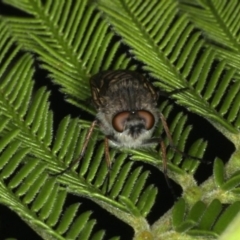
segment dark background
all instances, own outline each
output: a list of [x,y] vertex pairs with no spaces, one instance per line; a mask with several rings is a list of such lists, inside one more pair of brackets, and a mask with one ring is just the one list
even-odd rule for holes
[[[228,160],[234,149],[233,145],[204,119],[190,112],[189,115],[188,124],[193,125],[193,129],[190,135],[190,143],[198,138],[202,138],[208,141],[208,146],[205,153],[204,158],[208,160],[213,161],[216,156],[220,157],[224,161]],[[96,218],[98,222],[96,230],[105,229],[107,230],[105,239],[108,239],[119,234],[123,240],[132,239],[133,233],[132,229],[127,225],[114,217],[94,203],[89,200],[75,196],[69,194],[66,205],[78,202],[82,202],[81,212],[88,210],[93,211],[92,218]],[[69,114],[73,117],[80,117],[88,120],[92,120],[95,118],[81,111],[81,110],[71,105],[64,101],[64,95],[58,91],[58,86],[51,83],[50,79],[47,78],[47,72],[40,69],[36,59],[36,74],[35,72],[36,89],[42,86],[47,86],[51,93],[50,101],[51,103],[51,109],[54,111],[55,119],[54,119],[56,127],[63,117]],[[32,239],[36,240],[41,239],[28,225],[23,222],[17,214],[4,206],[0,205],[0,240],[11,237],[20,240],[25,240]],[[152,223],[156,220],[169,209],[171,208],[174,202],[173,197],[165,182],[164,175],[154,168],[148,165],[144,165],[145,169],[152,171],[147,183],[153,183],[160,189],[157,197],[157,201],[148,217],[149,222]],[[196,174],[196,178],[199,183],[207,179],[212,173],[212,164],[209,165],[201,164]],[[21,12],[8,6],[3,4],[1,0],[0,5],[0,15],[24,16]],[[174,187],[176,194],[180,196],[181,190],[175,183]],[[178,112],[180,110],[187,112],[185,109],[176,105],[174,111]],[[129,50],[126,45],[122,50],[124,52]],[[136,162],[136,166],[144,164]],[[135,61],[141,67],[140,64]]]

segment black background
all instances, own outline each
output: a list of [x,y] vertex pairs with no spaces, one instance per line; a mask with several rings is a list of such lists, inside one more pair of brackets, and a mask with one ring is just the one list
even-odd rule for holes
[[[213,161],[216,155],[225,161],[229,158],[234,149],[233,145],[204,119],[194,114],[190,113],[189,115],[188,124],[193,125],[193,129],[190,136],[190,143],[198,138],[202,138],[208,141],[208,146],[204,158]],[[93,210],[92,218],[96,218],[98,222],[97,227],[100,229],[107,229],[105,239],[108,239],[119,234],[123,240],[132,239],[133,233],[132,229],[127,225],[114,217],[89,200],[81,198],[76,196],[70,195],[67,200],[66,205],[78,202],[82,202],[81,212],[88,210]],[[69,104],[64,101],[64,95],[58,91],[58,86],[51,83],[50,79],[46,78],[48,73],[40,69],[37,60],[36,63],[36,74],[35,72],[36,89],[42,86],[47,86],[51,93],[50,100],[51,104],[51,108],[54,112],[54,122],[56,127],[63,117],[69,114],[73,117],[80,117],[89,120],[93,120],[94,117]],[[41,239],[28,225],[23,222],[17,214],[4,206],[0,205],[0,240],[7,238],[13,237],[19,240],[37,239]],[[154,168],[146,164],[145,169],[151,170],[151,172],[148,182],[153,183],[160,189],[157,197],[157,201],[148,217],[149,222],[152,223],[156,220],[170,208],[172,207],[174,201],[170,191],[166,185],[163,174],[158,171]],[[208,178],[212,172],[212,164],[209,165],[201,164],[196,174],[196,179],[200,183]],[[0,15],[23,16],[23,14],[17,10],[10,7],[0,2]],[[181,193],[181,189],[175,185],[175,191],[179,196]],[[183,108],[176,106],[175,111],[181,110],[188,112]],[[122,52],[130,50],[125,46],[122,50]],[[142,163],[136,163],[136,166],[144,164]]]

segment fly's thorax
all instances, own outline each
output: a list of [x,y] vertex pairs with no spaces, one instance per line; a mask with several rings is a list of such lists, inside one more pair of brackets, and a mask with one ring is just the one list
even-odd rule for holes
[[126,110],[148,109],[152,110],[155,106],[156,108],[157,102],[152,97],[152,93],[145,88],[136,80],[124,80],[126,81],[117,82],[113,84],[110,85],[108,90],[103,98],[104,99],[104,103],[102,106],[103,110],[106,112],[110,111],[115,113]]

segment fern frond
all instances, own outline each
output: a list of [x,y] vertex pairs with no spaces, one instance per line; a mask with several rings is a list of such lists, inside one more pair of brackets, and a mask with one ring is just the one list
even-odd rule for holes
[[239,1],[235,0],[231,1],[231,2],[224,0],[220,2],[216,1],[198,1],[180,0],[180,7],[183,11],[187,13],[193,23],[199,28],[203,30],[207,38],[210,40],[208,44],[212,46],[217,53],[218,59],[225,60],[228,64],[237,69],[239,68],[240,57],[240,27],[239,23],[240,19],[240,6]]
[[[52,137],[53,127],[53,118],[52,113],[49,109],[49,105],[48,98],[49,94],[44,88],[40,88],[36,93],[31,101],[32,93],[32,59],[30,55],[26,54],[17,61],[15,65],[5,74],[0,85],[1,93],[0,104],[2,111],[2,133],[3,139],[0,143],[2,149],[8,144],[10,140],[15,139],[19,142],[21,141],[21,150],[17,156],[16,161],[12,161],[10,165],[5,166],[6,161],[2,161],[3,166],[2,175],[5,178],[9,177],[15,170],[23,160],[22,154],[28,153],[35,157],[24,159],[30,166],[22,169],[10,182],[12,187],[17,187],[16,194],[21,197],[24,204],[31,204],[31,210],[37,212],[44,207],[49,208],[52,201],[48,202],[49,193],[53,191],[55,180],[50,179],[46,171],[58,172],[66,167],[66,165],[75,160],[79,155],[89,123],[80,125],[77,119],[71,119],[67,117],[63,119],[57,131],[57,138],[55,142]],[[117,216],[131,224],[135,228],[135,217],[139,218],[139,214],[130,218],[125,216],[137,212],[115,199],[119,194],[133,202],[132,205],[144,200],[147,196],[144,190],[149,194],[151,193],[152,197],[148,204],[141,204],[138,210],[144,223],[147,224],[143,217],[147,215],[153,205],[157,191],[153,186],[145,190],[146,177],[146,173],[140,174],[134,174],[127,186],[125,182],[127,177],[127,173],[131,172],[132,163],[128,163],[123,166],[123,162],[127,156],[126,154],[118,157],[116,167],[113,167],[113,178],[111,178],[110,191],[111,198],[105,195],[106,191],[105,187],[106,183],[104,180],[107,176],[107,168],[100,152],[103,152],[103,144],[95,157],[94,151],[98,138],[98,131],[95,131],[89,144],[85,155],[81,163],[79,173],[70,172],[58,178],[58,182],[67,186],[70,192],[76,194],[90,197],[99,204],[105,204],[105,208]],[[28,163],[36,159],[43,165],[36,168],[35,164]],[[21,104],[17,103],[15,108],[15,103],[16,99],[21,100]],[[98,172],[98,167],[100,163],[105,166],[99,168],[100,174]],[[48,214],[46,208],[41,216]],[[23,81],[29,87],[23,88]],[[134,193],[134,186],[138,186],[137,191]],[[116,150],[114,150],[112,157],[116,154]],[[13,74],[17,72],[19,77]],[[14,89],[18,89],[17,95]],[[61,162],[64,162],[61,167]]]
[[[115,1],[110,4],[107,0],[98,0],[98,8],[103,11],[103,15],[112,24],[116,32],[122,36],[124,41],[132,48],[132,52],[138,59],[146,64],[145,68],[153,76],[158,79],[155,85],[168,91],[175,89],[187,88],[187,90],[175,95],[178,103],[185,106],[192,111],[203,116],[212,122],[223,133],[227,131],[234,133],[238,133],[239,120],[238,116],[239,110],[239,104],[237,104],[239,96],[238,85],[239,81],[235,82],[234,77],[235,69],[228,69],[226,62],[218,63],[214,60],[214,53],[211,48],[205,49],[205,43],[200,34],[188,20],[186,15],[178,16],[177,1],[154,1],[145,7],[144,1],[139,0],[132,4],[124,0]],[[229,136],[230,140],[234,142],[234,136]],[[222,90],[216,91],[218,87]],[[156,10],[159,14],[154,14]],[[232,90],[226,92],[228,88]],[[153,14],[145,14],[149,12]],[[223,126],[221,130],[219,126]],[[220,99],[223,99],[220,104]]]
[[[33,72],[32,65],[33,61],[30,55],[27,54],[22,57],[19,60],[12,68],[7,70],[0,84],[1,93],[0,96],[0,104],[2,111],[2,115],[11,120],[8,123],[7,129],[17,129],[21,131],[18,137],[26,147],[30,147],[35,156],[45,159],[49,159],[46,155],[46,144],[50,144],[52,140],[52,112],[48,111],[49,105],[47,101],[49,95],[44,88],[40,89],[36,94],[33,100],[31,99],[32,95],[33,84],[32,80]],[[41,142],[46,139],[45,143]]]
[[[118,57],[114,57],[121,45],[120,41],[110,45],[114,37],[113,33],[109,31],[109,27],[107,22],[100,20],[100,14],[93,4],[89,4],[88,0],[68,1],[62,1],[61,4],[56,4],[51,0],[47,1],[44,5],[40,2],[28,1],[11,1],[6,0],[4,2],[26,11],[34,17],[30,18],[4,18],[4,21],[11,34],[18,44],[29,51],[33,51],[38,54],[41,62],[41,67],[50,72],[50,77],[53,81],[61,86],[61,91],[67,94],[67,101],[80,107],[89,112],[94,113],[93,109],[88,106],[83,101],[89,98],[90,92],[88,80],[91,75],[100,71],[112,68],[116,69],[123,68],[134,68],[134,66],[130,66],[130,59],[126,57],[126,54],[122,54]],[[115,63],[112,65],[113,58]]]
[[[188,88],[175,97],[179,103],[213,121],[216,126],[220,125],[235,134],[228,133],[231,140],[236,143],[238,139],[233,140],[240,124],[239,112],[239,82],[234,80],[237,70],[228,66],[226,62],[216,63],[214,50],[207,47],[200,34],[189,21],[185,15],[179,17],[176,1],[153,1],[149,4],[145,1],[112,1],[100,0],[93,4],[87,1],[62,1],[57,4],[50,0],[44,1],[44,5],[39,1],[24,1],[4,0],[8,3],[21,9],[33,16],[32,18],[1,18],[0,27],[0,45],[7,51],[0,51],[0,59],[3,63],[0,69],[0,151],[0,201],[15,211],[33,228],[42,236],[60,239],[88,239],[103,239],[104,232],[100,231],[93,235],[95,220],[90,219],[91,212],[80,213],[78,203],[65,208],[67,194],[71,193],[90,199],[134,228],[135,232],[150,233],[150,227],[146,219],[156,199],[157,189],[154,185],[147,185],[148,171],[144,171],[142,167],[136,167],[134,161],[126,161],[130,152],[132,160],[141,160],[162,170],[162,161],[159,149],[143,150],[111,150],[110,156],[113,163],[108,184],[108,170],[104,160],[104,144],[98,141],[104,138],[96,128],[91,138],[83,159],[69,171],[62,175],[53,178],[50,173],[59,173],[79,157],[90,122],[66,116],[57,128],[56,139],[53,135],[53,113],[49,109],[49,92],[44,88],[40,88],[33,95],[33,60],[30,54],[24,54],[10,67],[10,62],[16,57],[20,48],[30,50],[39,55],[44,68],[50,72],[55,83],[61,84],[63,92],[69,94],[68,101],[80,106],[88,111],[93,112],[86,104],[77,102],[85,99],[90,95],[86,82],[91,74],[109,68],[130,68],[129,59],[124,54],[116,59],[114,55],[120,48],[120,43],[110,44],[114,36],[106,21],[100,18],[99,7],[128,45],[132,47],[132,51],[137,58],[147,64],[145,68],[155,77],[162,77],[163,81],[156,81],[156,85],[169,91],[184,87]],[[163,235],[169,233],[214,237],[218,236],[229,222],[239,210],[239,191],[240,179],[238,171],[228,171],[230,167],[224,167],[222,161],[217,158],[214,168],[214,176],[198,187],[193,176],[199,164],[195,159],[185,159],[170,148],[167,149],[169,175],[182,186],[186,199],[176,204],[173,220],[170,211],[151,228],[151,233],[157,232],[155,236],[159,237],[160,230],[164,231]],[[195,141],[186,152],[185,145],[192,127],[186,125],[187,117],[182,113],[177,113],[169,125],[177,149],[202,159],[206,143],[201,139]],[[167,119],[173,107],[164,101],[159,108]],[[222,205],[216,197],[223,202],[231,204],[225,213],[220,213]],[[8,55],[14,39],[19,46]],[[160,136],[163,130],[161,125],[156,131],[156,136]],[[168,146],[168,139],[163,135],[164,142]],[[115,64],[110,63],[114,59]]]
[[[0,188],[1,196],[0,200],[2,204],[4,204],[19,214],[21,218],[41,236],[45,239],[53,238],[56,239],[78,239],[85,235],[88,238],[95,235],[96,239],[103,239],[104,235],[104,231],[102,230],[93,233],[94,227],[96,224],[96,220],[90,218],[91,212],[87,212],[79,214],[79,204],[74,204],[70,206],[64,211],[64,204],[67,195],[66,190],[62,190],[53,179],[49,180],[46,175],[41,174],[41,182],[39,178],[35,183],[33,189],[30,188],[26,194],[22,195],[18,195],[20,188],[27,183],[29,184],[30,175],[25,180],[23,176],[18,187],[13,187],[12,183],[7,185],[1,180]],[[22,168],[30,167],[27,165],[32,165],[33,160],[25,164]],[[39,163],[35,162],[35,167],[39,167]],[[35,186],[38,189],[35,191]]]

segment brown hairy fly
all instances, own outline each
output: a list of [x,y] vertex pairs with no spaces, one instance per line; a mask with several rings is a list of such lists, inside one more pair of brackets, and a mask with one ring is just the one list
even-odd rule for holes
[[[109,170],[111,167],[111,161],[109,153],[109,145],[118,148],[122,147],[127,148],[139,148],[158,143],[161,147],[163,162],[163,170],[168,186],[171,188],[167,174],[167,166],[166,147],[161,137],[154,138],[152,137],[154,130],[159,123],[161,121],[169,141],[171,147],[177,152],[186,157],[190,157],[199,160],[199,158],[190,156],[177,149],[174,144],[165,118],[157,106],[159,93],[147,79],[140,74],[134,71],[124,70],[114,70],[112,71],[107,71],[96,74],[90,80],[90,84],[93,103],[97,111],[96,120],[93,121],[88,132],[79,158],[72,162],[68,168],[57,174],[58,175],[63,173],[68,170],[83,157],[89,141],[93,132],[95,126],[98,125],[105,136],[105,158]],[[166,94],[169,95],[179,92],[179,90]]]

